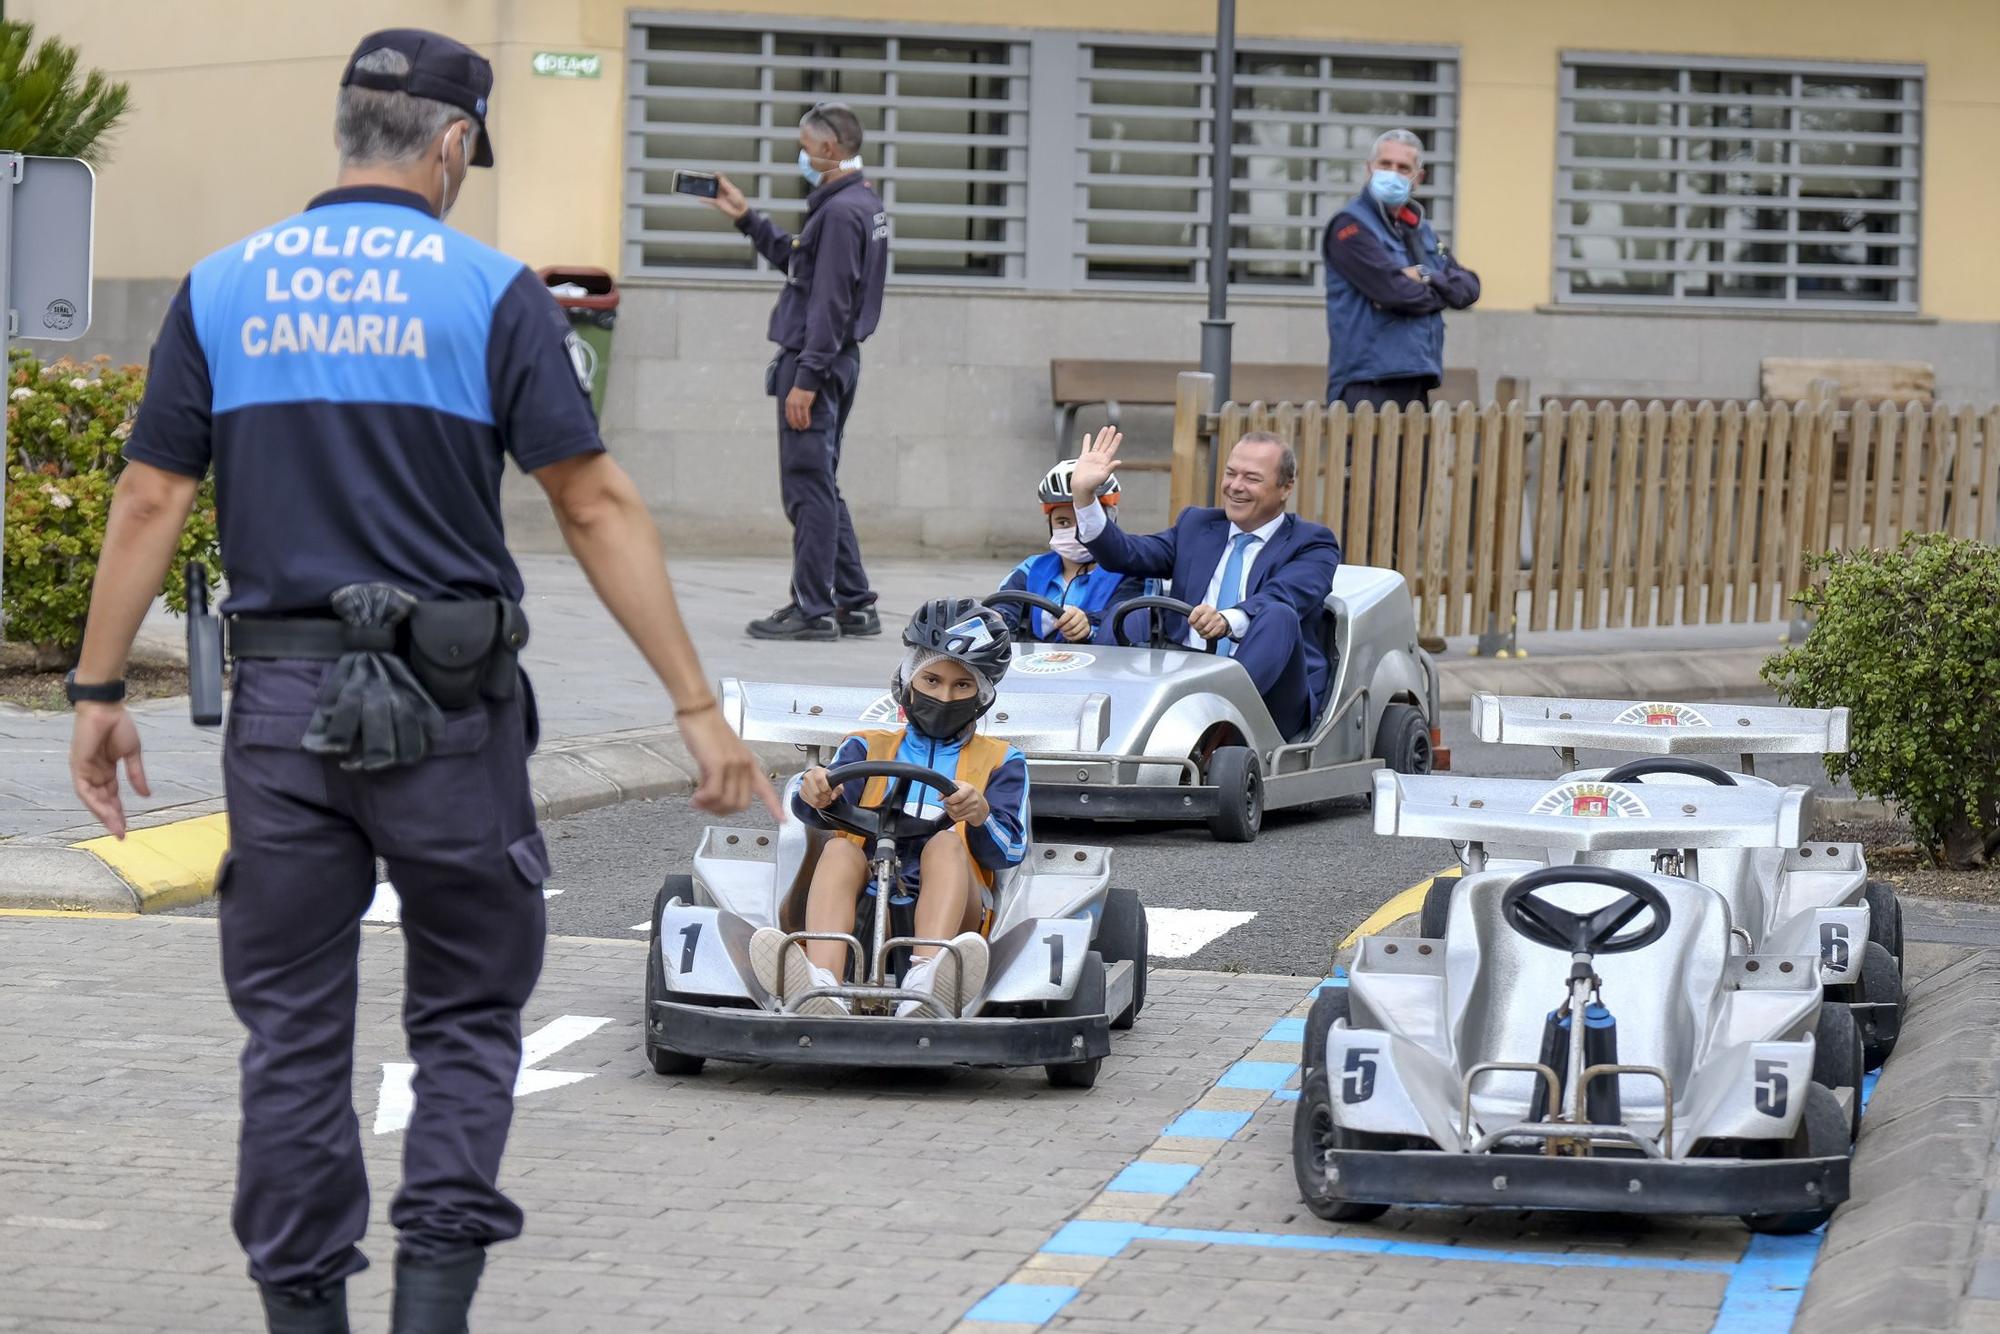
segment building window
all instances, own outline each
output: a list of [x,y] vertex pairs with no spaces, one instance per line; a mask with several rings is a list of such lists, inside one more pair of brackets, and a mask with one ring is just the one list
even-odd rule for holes
[[1918,68],[1566,54],[1563,65],[1556,231],[1556,295],[1561,302],[1639,304],[1684,301],[1753,306],[1916,309],[1922,75]]
[[759,209],[793,232],[802,225],[808,188],[796,165],[796,126],[816,101],[844,101],[863,119],[868,177],[884,199],[892,228],[891,277],[908,281],[1019,281],[1023,269],[1026,199],[1026,54],[1021,43],[800,24],[775,29],[716,26],[679,17],[657,21],[635,20],[631,33],[624,269],[632,276],[768,269],[727,219],[698,200],[671,192],[673,168],[721,169]]
[[[1363,161],[1379,132],[1397,126],[1414,130],[1425,144],[1426,183],[1418,193],[1442,239],[1450,236],[1455,178],[1456,62],[1449,52],[1365,52],[1289,42],[1240,46],[1235,77],[1231,222],[1231,284],[1241,287],[1310,288],[1320,283],[1319,234],[1325,219],[1363,185]],[[1074,280],[1088,285],[1202,283],[1208,250],[1210,155],[1213,126],[1213,49],[1201,41],[1083,40],[1079,57]]]

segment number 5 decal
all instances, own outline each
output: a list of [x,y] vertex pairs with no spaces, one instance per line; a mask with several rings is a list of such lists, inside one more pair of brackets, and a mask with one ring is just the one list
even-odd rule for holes
[[1785,1116],[1788,1104],[1789,1079],[1782,1061],[1760,1059],[1755,1062],[1754,1104],[1757,1111],[1768,1116],[1781,1119]]
[[1372,1096],[1375,1087],[1377,1064],[1373,1058],[1379,1049],[1348,1048],[1344,1062],[1341,1094],[1343,1102],[1350,1105],[1368,1101]]

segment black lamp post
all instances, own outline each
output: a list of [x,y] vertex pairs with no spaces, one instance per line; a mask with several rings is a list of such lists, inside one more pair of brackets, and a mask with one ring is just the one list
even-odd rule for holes
[[1216,403],[1229,400],[1232,328],[1227,316],[1230,222],[1232,187],[1234,70],[1235,62],[1235,0],[1218,0],[1218,10],[1211,148],[1211,208],[1208,262],[1208,314],[1201,324],[1201,370],[1214,377]]

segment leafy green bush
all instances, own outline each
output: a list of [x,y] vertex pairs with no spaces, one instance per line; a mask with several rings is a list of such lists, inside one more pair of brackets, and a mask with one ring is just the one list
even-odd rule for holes
[[1857,791],[1896,800],[1930,853],[1959,869],[1977,868],[2000,851],[2000,548],[1938,534],[1910,534],[1895,551],[1858,551],[1819,557],[1813,564],[1825,579],[1797,599],[1815,621],[1806,642],[1767,663],[1763,676],[1786,702],[1802,707],[1849,707],[1850,751],[1825,760],[1832,776],[1850,775]]
[[[73,665],[80,645],[113,489],[123,465],[122,442],[129,436],[144,389],[144,372],[138,367],[112,368],[104,358],[86,367],[64,359],[46,365],[22,348],[11,353],[6,380],[7,448],[4,523],[4,579],[0,581],[0,635],[34,645],[38,666],[59,670]],[[201,560],[213,571],[220,568],[213,479],[203,483],[163,590],[174,611],[186,610],[181,571],[188,560]]]
[[35,46],[33,24],[17,21],[0,21],[0,149],[39,155],[82,158],[95,164],[103,161],[105,137],[130,108],[129,85],[108,80],[100,71],[90,70],[79,80],[80,51],[50,37]]

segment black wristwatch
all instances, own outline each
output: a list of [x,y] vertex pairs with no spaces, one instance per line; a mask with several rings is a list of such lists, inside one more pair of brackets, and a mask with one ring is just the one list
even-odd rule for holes
[[122,678],[114,681],[86,684],[77,682],[75,670],[73,669],[65,676],[64,687],[66,697],[72,705],[82,702],[109,703],[123,702],[127,693],[126,683]]

